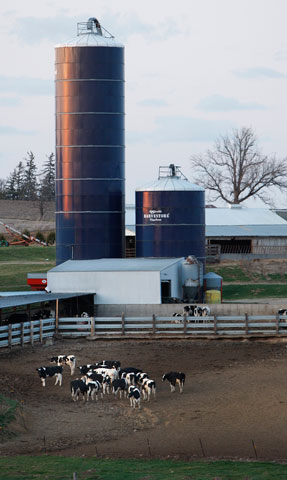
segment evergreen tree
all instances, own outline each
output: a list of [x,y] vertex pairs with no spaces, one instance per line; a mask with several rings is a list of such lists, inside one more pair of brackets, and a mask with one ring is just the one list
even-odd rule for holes
[[43,216],[46,202],[53,201],[55,198],[55,157],[52,152],[47,158],[46,162],[44,164],[43,169],[41,173],[42,177],[40,181],[39,192],[38,190],[39,205],[41,217]]
[[6,197],[6,180],[0,178],[0,199],[5,199]]
[[46,201],[54,200],[55,196],[55,157],[52,152],[47,158],[47,159],[43,166],[44,167],[41,173],[42,179],[41,177],[39,192],[39,196],[44,197]]
[[16,187],[17,177],[17,173],[15,168],[11,174],[10,174],[6,183],[5,192],[5,198],[11,200],[15,200],[17,196]]
[[24,173],[24,181],[23,185],[24,189],[24,199],[27,200],[36,200],[37,198],[38,189],[37,178],[37,168],[35,162],[35,158],[34,154],[30,151],[31,152],[27,152],[28,157],[25,158],[26,162],[26,167]]
[[20,161],[17,166],[16,168],[15,185],[16,195],[15,199],[21,200],[24,199],[24,178],[25,170],[22,161]]

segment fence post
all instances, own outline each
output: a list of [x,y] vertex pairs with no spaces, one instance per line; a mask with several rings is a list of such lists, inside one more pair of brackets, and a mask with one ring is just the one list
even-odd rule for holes
[[9,331],[8,329],[8,347],[11,348],[12,346],[12,324],[9,324],[8,327]]
[[218,331],[217,330],[217,318],[218,317],[214,316],[214,335],[217,335]]
[[95,334],[95,318],[93,317],[91,317],[91,330],[90,332],[92,338]]
[[186,329],[187,321],[187,317],[186,313],[184,313],[183,318],[183,330],[185,336],[186,334]]
[[60,300],[56,299],[55,317],[55,333],[58,334],[59,317],[59,301]]
[[125,335],[125,317],[124,313],[122,313],[121,318],[121,331],[122,335]]
[[33,347],[34,341],[34,335],[33,328],[34,326],[32,321],[30,321],[30,342]]
[[279,315],[276,315],[276,335],[280,334],[279,333]]
[[43,321],[44,320],[40,319],[39,332],[39,336],[40,342],[42,345],[43,341]]
[[21,345],[23,348],[24,344],[24,324],[22,321],[21,326]]
[[249,314],[245,313],[245,334],[248,335],[248,315]]
[[152,333],[155,334],[156,332],[156,327],[155,314],[152,314]]

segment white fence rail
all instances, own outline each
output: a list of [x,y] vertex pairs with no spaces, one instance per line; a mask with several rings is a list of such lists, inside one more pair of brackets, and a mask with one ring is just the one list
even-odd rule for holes
[[238,337],[287,336],[287,316],[250,316],[246,315],[240,316],[214,316],[197,318],[193,317],[163,317],[154,315],[147,317],[103,317],[79,318],[80,317],[60,318],[57,325],[56,319],[46,319],[0,326],[0,347],[11,347],[15,345],[24,346],[25,343],[44,342],[46,338],[53,337],[56,332],[64,337],[89,337],[96,338],[111,337],[147,336],[155,338],[162,338],[170,336],[211,338],[228,337]]

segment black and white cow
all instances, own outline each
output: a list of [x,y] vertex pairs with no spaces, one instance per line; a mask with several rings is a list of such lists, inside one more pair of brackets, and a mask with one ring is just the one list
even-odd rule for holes
[[278,311],[278,315],[281,316],[287,316],[287,309],[279,309]]
[[89,397],[91,397],[93,401],[96,394],[96,401],[98,401],[98,394],[101,393],[101,397],[103,398],[102,389],[102,384],[97,380],[92,380],[91,378],[84,376],[86,377],[82,377],[82,379],[86,384],[88,388],[86,398],[88,402]]
[[112,383],[112,390],[115,397],[116,398],[119,391],[120,399],[122,398],[122,393],[124,393],[125,398],[127,395],[128,386],[127,381],[123,378],[119,379],[115,379]]
[[145,378],[142,383],[141,388],[143,395],[143,400],[144,400],[150,401],[151,394],[153,394],[155,398],[156,394],[156,385],[155,381],[148,378]]
[[133,385],[135,386],[137,381],[136,376],[136,374],[131,372],[132,373],[127,373],[121,378],[124,378],[126,381],[128,385],[128,386]]
[[120,369],[118,373],[120,379],[125,377],[127,373],[133,373],[137,374],[138,373],[142,373],[142,370],[134,367],[125,367],[124,369]]
[[97,368],[97,364],[85,364],[87,365],[79,366],[78,369],[79,369],[81,374],[84,375],[85,375],[89,372],[93,372]]
[[97,362],[96,367],[97,368],[107,368],[119,370],[121,365],[121,362],[117,360],[104,360],[101,362]]
[[55,382],[55,386],[58,382],[60,387],[62,384],[62,377],[63,367],[61,366],[47,366],[49,367],[44,367],[36,368],[40,377],[42,384],[44,388],[46,384],[46,378],[49,377],[55,377],[56,381]]
[[202,307],[198,305],[188,305],[184,306],[184,313],[189,316],[194,317],[205,317],[210,315],[210,309],[208,306],[204,306]]
[[140,389],[134,386],[130,386],[128,389],[128,396],[130,399],[130,404],[132,408],[135,408],[137,405],[140,410],[141,406],[141,394]]
[[72,380],[70,383],[70,388],[73,401],[77,401],[79,398],[80,394],[84,395],[83,396],[83,401],[85,401],[85,395],[87,398],[88,392],[88,385],[83,380],[75,379],[77,380]]
[[172,394],[174,391],[175,393],[175,387],[177,383],[181,394],[183,392],[183,388],[185,381],[185,374],[181,372],[176,372],[172,371],[164,374],[163,373],[162,380],[163,381],[167,380],[170,384]]
[[87,385],[88,387],[87,400],[87,402],[89,397],[91,397],[93,401],[94,399],[94,395],[96,395],[96,401],[98,401],[98,395],[100,392],[102,397],[102,385],[97,381],[88,381]]
[[100,383],[102,387],[102,393],[109,393],[109,392],[111,381],[110,377],[108,375],[104,375],[96,373],[92,371],[90,371],[85,374],[85,375],[80,378],[87,383],[88,383],[89,379],[91,381],[96,381]]
[[120,378],[119,377],[118,372],[119,371],[114,368],[96,368],[94,371],[94,372],[102,375],[105,377],[107,376],[110,377],[111,383],[116,379]]
[[85,381],[85,379],[89,379],[93,381],[99,381],[102,385],[104,378],[104,376],[100,374],[96,373],[92,371],[88,371],[85,375],[80,378]]
[[198,307],[200,312],[200,316],[204,317],[206,316],[210,316],[210,308],[208,306],[204,306],[202,307]]
[[148,378],[148,374],[145,372],[140,372],[136,374],[136,383],[140,386],[141,386],[144,380]]
[[59,355],[57,356],[51,357],[50,361],[51,363],[55,363],[59,366],[69,365],[71,372],[71,376],[75,373],[76,363],[76,357],[73,355]]

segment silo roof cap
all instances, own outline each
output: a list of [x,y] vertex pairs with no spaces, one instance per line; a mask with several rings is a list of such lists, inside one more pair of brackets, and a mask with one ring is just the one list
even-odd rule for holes
[[187,179],[174,176],[169,177],[165,177],[149,183],[143,186],[136,189],[136,192],[145,191],[200,191],[204,192],[204,188],[198,185],[191,183]]
[[100,23],[95,17],[90,17],[87,22],[79,22],[77,25],[77,37],[65,43],[61,44],[55,46],[55,48],[68,47],[88,47],[102,46],[109,47],[116,47],[123,48],[124,45],[115,41],[114,36],[107,31]]

